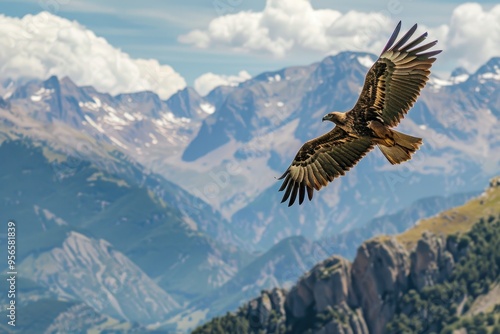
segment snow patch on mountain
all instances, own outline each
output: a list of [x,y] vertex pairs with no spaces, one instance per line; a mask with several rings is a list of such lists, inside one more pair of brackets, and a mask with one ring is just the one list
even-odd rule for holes
[[214,113],[216,109],[214,108],[216,107],[209,103],[202,103],[201,102],[200,107],[204,112],[208,114],[212,114]]
[[[480,79],[480,83],[482,79],[489,80],[500,80],[500,71],[499,71],[495,73],[484,73],[478,76],[478,78]],[[484,82],[485,81],[481,82],[484,83]]]
[[31,100],[35,102],[38,102],[51,95],[54,91],[53,89],[46,89],[43,87],[42,87],[30,97]]
[[429,79],[428,83],[435,89],[438,90],[443,87],[446,86],[454,85],[455,83],[455,82],[448,80],[442,79],[435,76],[431,76]]
[[451,78],[451,80],[452,84],[457,84],[463,82],[464,82],[469,78],[469,74],[462,74]]

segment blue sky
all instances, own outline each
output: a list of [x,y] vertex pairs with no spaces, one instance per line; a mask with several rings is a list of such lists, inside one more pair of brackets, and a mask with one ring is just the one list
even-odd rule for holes
[[[184,78],[188,85],[193,85],[195,79],[207,72],[212,72],[221,75],[235,75],[244,70],[253,75],[269,70],[275,70],[292,65],[302,65],[321,60],[325,55],[342,50],[342,46],[336,47],[334,42],[322,49],[316,49],[305,46],[286,48],[281,52],[255,46],[241,47],[253,37],[236,36],[229,42],[222,42],[211,36],[209,44],[200,49],[200,41],[193,37],[187,43],[181,36],[185,36],[194,30],[205,32],[212,21],[224,16],[247,11],[261,13],[266,5],[266,0],[195,0],[174,1],[146,0],[140,1],[132,0],[112,1],[82,0],[10,0],[0,2],[0,13],[7,16],[20,18],[27,14],[36,14],[44,10],[63,18],[77,21],[98,36],[104,37],[108,43],[135,58],[156,59],[162,64],[169,65]],[[381,42],[383,45],[397,20],[403,20],[403,28],[408,28],[415,22],[430,28],[431,36],[435,38],[443,35],[442,25],[450,25],[453,12],[462,2],[445,0],[437,1],[398,0],[380,1],[341,1],[311,0],[311,4],[314,9],[332,9],[343,14],[354,11],[369,15],[379,13],[387,16],[390,21],[386,26],[374,32],[373,37],[379,43],[360,51],[370,51],[375,53]],[[437,73],[445,73],[459,65],[468,65],[467,61],[458,56],[448,56],[448,60],[436,64]],[[494,6],[497,1],[483,1],[479,3],[487,14]],[[277,33],[270,32],[271,35],[279,34],[281,27],[276,26]],[[265,28],[274,29],[275,22]],[[243,38],[242,45],[238,45],[240,37]],[[491,43],[496,44],[496,36]],[[471,65],[476,59],[468,61]],[[204,34],[204,39],[211,34]],[[277,2],[281,0],[267,0]]]

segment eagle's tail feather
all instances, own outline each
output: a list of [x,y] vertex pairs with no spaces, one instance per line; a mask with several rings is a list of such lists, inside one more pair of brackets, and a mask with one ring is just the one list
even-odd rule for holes
[[417,151],[422,143],[422,139],[401,133],[394,130],[391,130],[394,141],[394,146],[389,147],[382,145],[378,145],[381,151],[391,164],[398,164],[402,162],[406,161],[410,159],[412,154]]

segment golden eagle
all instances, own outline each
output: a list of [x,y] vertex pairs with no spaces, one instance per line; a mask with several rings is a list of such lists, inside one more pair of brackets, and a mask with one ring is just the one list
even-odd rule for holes
[[288,206],[293,205],[298,194],[300,205],[304,200],[306,191],[310,201],[312,199],[314,189],[319,190],[337,177],[343,175],[376,145],[377,145],[391,164],[397,164],[409,160],[422,143],[422,139],[410,136],[396,131],[390,128],[397,125],[412,106],[429,78],[432,63],[437,59],[432,56],[439,54],[442,50],[423,52],[436,45],[437,41],[420,45],[427,38],[427,32],[409,42],[417,27],[416,23],[400,40],[395,43],[401,27],[400,21],[380,56],[367,73],[361,93],[355,106],[348,112],[331,112],[323,117],[323,121],[327,120],[337,124],[330,132],[307,142],[301,147],[291,164],[279,180],[284,179],[279,191],[285,190],[282,202],[289,200]]

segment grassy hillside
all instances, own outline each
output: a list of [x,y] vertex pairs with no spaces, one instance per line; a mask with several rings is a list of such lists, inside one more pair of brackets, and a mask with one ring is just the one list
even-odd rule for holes
[[361,243],[378,235],[393,235],[401,233],[415,226],[415,222],[421,219],[433,216],[441,212],[446,209],[462,205],[472,198],[478,196],[479,192],[466,193],[456,194],[445,197],[439,196],[435,196],[423,198],[416,201],[404,209],[394,213],[374,218],[362,226],[340,233],[320,239],[315,242],[331,255],[339,255],[350,260],[354,258]]
[[470,230],[474,224],[482,218],[486,218],[490,216],[498,216],[500,213],[500,178],[493,178],[490,183],[490,187],[480,196],[469,201],[463,205],[443,212],[433,217],[419,221],[416,225],[407,231],[397,236],[397,240],[412,248],[426,230],[438,234],[448,235],[458,233],[464,233]]

